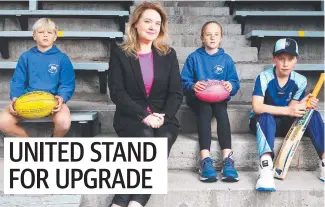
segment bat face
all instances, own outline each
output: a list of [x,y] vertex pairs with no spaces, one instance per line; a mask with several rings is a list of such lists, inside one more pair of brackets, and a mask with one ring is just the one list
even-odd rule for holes
[[275,177],[280,179],[284,179],[290,165],[292,159],[302,137],[309,123],[311,117],[314,111],[313,109],[308,109],[310,110],[307,110],[304,116],[295,120],[286,136],[276,161],[275,164]]
[[[291,127],[285,138],[281,148],[274,165],[275,169],[275,173],[274,177],[280,179],[284,179],[289,168],[292,159],[300,141],[308,125],[312,115],[314,111],[314,110],[309,108],[311,108],[311,99],[309,99],[306,106],[307,106],[307,110],[303,117],[299,118],[297,118]],[[317,97],[318,94],[325,80],[325,74],[323,73],[322,73],[312,93],[313,97]]]
[[291,127],[288,134],[287,135],[285,139],[289,139],[289,136],[291,140],[294,140],[296,137],[298,133],[302,132],[304,133],[307,127],[311,116],[313,112],[314,111],[310,109],[308,110],[307,110],[303,117],[300,118],[295,121]]

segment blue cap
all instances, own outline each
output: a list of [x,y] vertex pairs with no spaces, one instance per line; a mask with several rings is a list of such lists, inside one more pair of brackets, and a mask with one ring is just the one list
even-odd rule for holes
[[292,39],[288,38],[282,38],[284,39],[279,39],[275,44],[273,51],[273,56],[275,56],[282,53],[286,53],[291,55],[294,56],[299,56],[298,49],[298,45],[296,41]]

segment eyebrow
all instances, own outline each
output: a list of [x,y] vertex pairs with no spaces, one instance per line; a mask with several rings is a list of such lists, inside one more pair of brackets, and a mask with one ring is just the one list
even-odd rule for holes
[[[145,18],[145,20],[148,20],[153,21],[153,20],[149,18]],[[155,22],[161,23],[161,21],[157,21]]]

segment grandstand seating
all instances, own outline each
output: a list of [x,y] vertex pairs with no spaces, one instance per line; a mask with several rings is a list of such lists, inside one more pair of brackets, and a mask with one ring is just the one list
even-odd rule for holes
[[[79,128],[81,136],[82,137],[93,137],[97,135],[94,131],[94,129],[93,125],[98,119],[98,113],[96,112],[72,112],[71,115],[71,121],[74,122],[78,122],[80,129]],[[52,120],[48,117],[40,119],[35,119],[23,120],[20,122],[31,123],[41,123],[52,122]]]
[[283,17],[294,17],[313,18],[324,18],[324,12],[322,11],[245,11],[239,10],[241,11],[235,11],[233,15],[235,19],[241,23],[242,31],[242,35],[245,29],[246,20],[249,18],[263,18],[265,19]]
[[[98,71],[98,75],[100,88],[100,92],[103,94],[106,94],[107,92],[107,72],[109,67],[107,62],[73,62],[73,68],[76,70],[93,70]],[[3,69],[15,69],[17,62],[0,62],[0,70]]]
[[67,17],[90,18],[97,18],[101,19],[115,17],[119,20],[120,31],[125,31],[125,23],[129,15],[129,11],[105,11],[79,10],[0,10],[0,17],[17,17],[20,23],[22,31],[26,31],[28,27],[28,17],[53,17],[57,18],[60,17],[62,18]]
[[[324,68],[324,40],[324,23],[320,1],[228,1],[158,1],[168,12],[169,36],[181,67],[189,54],[201,45],[200,30],[204,22],[215,19],[224,27],[222,46],[234,61],[240,80],[240,91],[228,102],[228,114],[231,127],[235,164],[241,180],[237,183],[224,185],[219,182],[209,186],[198,181],[197,170],[200,158],[195,116],[184,103],[177,114],[181,126],[179,136],[172,148],[168,161],[169,174],[168,195],[153,195],[146,207],[188,207],[229,206],[235,207],[252,206],[324,206],[324,187],[316,178],[318,157],[309,138],[303,138],[299,145],[286,181],[276,181],[277,193],[272,195],[257,193],[254,188],[258,174],[258,156],[256,146],[256,137],[249,133],[248,120],[251,107],[251,96],[256,76],[265,69],[272,67],[272,48],[277,38],[284,37],[292,37],[298,41],[300,56],[295,70],[307,76],[308,80],[307,90],[313,88],[319,74]],[[9,82],[16,64],[17,56],[31,45],[31,32],[27,31],[31,26],[36,17],[48,16],[54,19],[63,30],[59,35],[58,47],[70,57],[82,50],[83,55],[71,57],[76,74],[76,93],[68,104],[72,112],[73,126],[70,130],[84,136],[112,137],[116,135],[112,124],[115,110],[115,106],[109,98],[107,90],[107,75],[109,55],[112,43],[123,38],[125,25],[121,25],[121,21],[125,21],[132,5],[141,2],[105,1],[44,1],[30,0],[29,8],[25,2],[4,2],[4,10],[0,10],[0,39],[7,40],[1,44],[5,46],[0,57],[0,109],[4,106],[3,102],[8,103]],[[65,199],[49,195],[50,204],[61,206],[77,206],[79,201],[83,207],[107,207],[113,195],[81,195],[70,203]],[[27,199],[15,194],[16,200],[6,195],[0,195],[0,206],[8,203],[23,206],[37,206],[46,202],[40,198]],[[214,119],[211,125],[212,135],[211,156],[215,160],[214,165],[219,171],[222,164],[222,154],[216,134],[217,126]],[[38,125],[46,125],[51,120],[45,119],[23,121],[28,127],[37,129],[40,136],[47,133],[39,129]],[[283,138],[275,138],[275,152],[280,149]],[[324,101],[323,89],[319,94],[320,102]],[[1,153],[3,149],[0,144],[0,174],[1,176]],[[98,79],[96,70],[98,72],[100,93],[96,93],[98,89]],[[323,105],[318,109],[324,113]],[[102,131],[98,135],[96,127]],[[0,194],[2,190],[0,175]],[[99,52],[90,50],[95,47]],[[79,97],[87,97],[87,101]],[[103,95],[108,99],[102,100]]]
[[[58,38],[80,39],[98,39],[111,40],[115,41],[115,39],[122,39],[123,37],[123,33],[121,32],[94,32],[72,31],[59,31],[58,34]],[[9,58],[9,54],[8,47],[9,39],[18,38],[27,38],[31,39],[33,35],[31,31],[0,31],[0,51],[2,55],[3,58],[5,59]]]
[[[41,196],[25,195],[23,196],[11,195],[9,196],[2,196],[0,203],[2,207],[21,206],[50,206],[71,207],[79,207],[81,203],[82,199],[82,195],[55,195]],[[3,168],[3,166],[0,161],[0,168]],[[36,202],[34,201],[37,200]]]
[[[226,0],[225,3],[229,6],[230,10],[230,14],[233,15],[236,10],[236,6],[237,7],[241,5],[253,5],[257,3],[258,4],[263,4],[267,6],[264,7],[267,8],[268,8],[268,4],[272,3],[269,1],[251,1],[233,0]],[[324,1],[299,1],[299,4],[304,5],[312,5],[314,8],[314,10],[323,10],[323,3],[320,3]],[[295,1],[286,0],[281,2],[290,3],[293,5],[295,4]]]
[[252,30],[250,33],[246,34],[247,39],[251,39],[252,40],[251,45],[253,47],[257,47],[259,52],[261,45],[261,43],[263,38],[272,37],[290,37],[309,38],[324,38],[324,31],[284,31],[276,30],[278,31],[262,30]]
[[[324,64],[296,64],[294,69],[295,71],[304,72],[313,71],[318,72],[316,71],[323,72],[324,72]],[[264,66],[264,70],[269,68],[274,67],[274,64],[269,64]]]

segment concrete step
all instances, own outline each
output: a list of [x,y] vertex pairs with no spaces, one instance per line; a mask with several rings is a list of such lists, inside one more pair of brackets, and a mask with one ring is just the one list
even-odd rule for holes
[[[100,125],[96,125],[96,128],[101,127],[102,132],[113,132],[112,121],[113,116],[115,109],[115,105],[114,107],[108,107],[111,106],[107,104],[107,102],[82,101],[78,100],[71,100],[68,102],[68,106],[71,112],[98,112],[99,120]],[[37,137],[49,137],[53,132],[53,123],[23,123],[22,125],[30,136]],[[81,137],[80,130],[80,125],[76,122],[72,122],[71,128],[66,137]],[[9,97],[5,100],[0,100],[0,110],[2,111],[9,103]],[[2,138],[2,135],[0,131],[0,138]],[[108,109],[113,108],[113,111]],[[108,117],[106,115],[112,115]]]
[[[239,207],[248,206],[260,206],[265,207],[281,205],[288,206],[308,206],[319,207],[324,206],[324,192],[323,183],[317,179],[318,173],[315,171],[311,172],[302,170],[289,172],[285,181],[275,180],[277,191],[276,193],[260,193],[255,191],[255,186],[258,175],[258,171],[239,171],[239,175],[240,181],[236,183],[228,183],[220,182],[207,184],[199,181],[197,172],[186,171],[170,170],[168,174],[168,195],[153,195],[147,205],[149,207],[204,207],[227,206]],[[80,195],[3,195],[3,159],[0,159],[0,205],[4,207],[19,206],[33,207],[38,206],[69,207],[79,206],[80,199]],[[81,203],[80,207],[91,207],[95,206],[102,207],[108,206],[111,202],[113,195],[82,195]],[[222,173],[218,172],[218,178],[221,179],[220,174]],[[235,197],[244,199],[233,199]]]
[[58,207],[79,207],[81,203],[81,200],[82,196],[80,195],[10,195],[8,194],[4,195],[4,166],[3,153],[3,149],[4,148],[0,147],[0,206],[3,207],[23,206],[26,207],[41,207],[45,206]]
[[[167,7],[165,6],[164,8],[166,12],[168,17],[175,15],[180,15],[197,16],[201,16],[202,14],[206,15],[210,15],[221,16],[229,15],[229,7]],[[136,6],[131,6],[130,9],[131,14],[134,11],[135,7]]]
[[20,10],[28,10],[29,8],[28,2],[22,2],[12,1],[10,2],[1,2],[1,9],[6,10],[15,10],[13,9]]
[[[101,133],[115,133],[113,126],[113,119],[115,111],[115,105],[112,103],[103,102],[81,101],[76,101],[72,100],[68,102],[69,109],[76,112],[81,111],[95,111],[99,113],[99,121],[101,124]],[[249,121],[249,113],[251,109],[251,105],[245,105],[237,103],[238,104],[228,104],[228,114],[232,133],[249,133],[248,119]],[[180,130],[183,133],[197,133],[196,129],[196,125],[195,116],[191,109],[184,104],[180,108],[176,115],[181,125]],[[49,136],[52,132],[53,124],[37,124],[27,123],[25,125],[32,136]],[[69,136],[75,137],[80,136],[78,131],[73,129],[69,131]],[[211,128],[213,133],[215,133],[217,129],[216,122],[214,118],[211,123]],[[0,109],[2,109],[8,105],[9,101],[0,101]],[[324,113],[323,104],[320,102],[318,110]]]
[[[168,30],[169,34],[173,35],[177,34],[178,35],[195,35],[199,37],[201,32],[201,27],[202,29],[203,24],[168,24]],[[239,24],[224,24],[223,26],[222,24],[223,31],[223,35],[241,35],[241,25]]]
[[[236,62],[256,62],[258,61],[257,54],[257,48],[253,47],[230,47],[228,48],[224,48],[225,52],[232,57],[233,61]],[[197,47],[174,47],[177,53],[179,63],[182,64],[183,64],[188,56],[189,55],[197,49]]]
[[[202,45],[202,41],[200,35],[198,34],[192,35],[182,34],[176,35],[172,34],[174,35],[169,35],[171,41],[170,45],[174,47],[199,47]],[[222,47],[231,48],[231,47],[235,48],[240,47],[250,47],[250,40],[246,39],[246,36],[242,35],[238,35],[234,36],[224,36],[222,41],[220,45]]]
[[[110,54],[110,44],[106,44],[101,40],[58,40],[56,44],[58,48],[67,54],[72,61],[78,60],[91,61],[107,61]],[[229,47],[225,47],[225,52],[231,56],[235,62],[257,62],[257,48],[249,47],[234,47],[230,44],[235,44],[235,39],[230,37],[224,38],[228,41],[229,39]],[[9,56],[11,60],[18,60],[18,59],[22,52],[28,50],[34,46],[34,40],[19,40],[9,40]],[[184,63],[184,62],[188,55],[197,49],[197,47],[175,47],[179,60],[180,64]],[[0,57],[0,61],[8,61],[1,58]],[[244,37],[240,36],[245,43]]]
[[225,2],[223,1],[154,1],[165,7],[221,7],[225,5]]
[[82,195],[41,195],[33,196],[27,195],[23,196],[19,195],[2,195],[4,196],[0,196],[0,206],[3,207],[14,207],[12,206],[18,207],[22,206],[27,207],[36,207],[34,206],[43,207],[47,206],[54,207],[79,207],[81,204],[82,199]]
[[[298,37],[297,42],[299,46],[299,56],[298,63],[306,62],[311,63],[324,63],[324,38],[299,38]],[[262,61],[266,61],[266,60],[270,61],[272,57],[271,51],[273,50],[274,45],[278,38],[264,38],[262,42],[259,54],[258,59]]]
[[[172,149],[168,162],[169,169],[180,170],[198,170],[200,161],[200,153],[198,139],[198,134],[180,134]],[[232,134],[232,148],[234,152],[235,165],[236,169],[243,171],[258,170],[259,161],[257,152],[256,141],[256,137],[251,134]],[[317,169],[319,159],[315,150],[310,140],[310,138],[304,137],[300,143],[290,167],[290,169],[300,169],[313,170]],[[211,151],[211,156],[215,161],[214,166],[220,170],[222,166],[222,154],[216,134],[214,134],[212,139],[210,153]],[[275,152],[278,153],[283,143],[283,137],[277,137],[275,141]],[[289,172],[287,177],[289,177],[291,172]]]
[[[76,112],[81,111],[97,111],[99,114],[99,121],[101,124],[101,133],[115,133],[113,126],[113,119],[115,111],[115,105],[111,103],[107,104],[107,102],[100,102],[76,101],[72,100],[68,102],[69,109]],[[248,122],[249,112],[251,107],[249,105],[245,106],[233,105],[228,105],[228,115],[230,120],[232,133],[246,133],[249,131],[248,126]],[[181,125],[181,131],[185,133],[191,133],[196,132],[196,128],[195,115],[186,105],[182,105],[180,109],[177,114],[179,120]],[[52,124],[39,124],[27,123],[23,126],[26,126],[28,132],[33,136],[49,136],[52,132],[53,127]],[[6,101],[0,101],[0,108],[1,110],[9,104],[8,98]],[[78,136],[78,132],[72,129],[69,133],[72,133],[68,136]],[[212,124],[212,131],[216,133],[216,123],[213,119]]]
[[[253,30],[270,30],[291,31],[297,31],[301,30],[308,31],[324,31],[324,21],[323,17],[319,16],[321,17],[307,17],[309,18],[303,17],[267,17],[247,18],[247,19],[245,26],[244,34],[246,34]],[[296,22],[293,25],[292,22]],[[281,11],[286,11],[285,9]],[[305,11],[307,10],[302,10]]]
[[[171,170],[189,170],[194,171],[198,170],[200,161],[200,154],[198,136],[196,133],[187,134],[181,133],[178,137],[172,148],[168,161],[168,168]],[[242,171],[258,171],[259,161],[256,144],[256,137],[252,134],[232,134],[232,147],[235,164],[236,169]],[[290,172],[288,172],[288,178],[292,171],[300,169],[309,170],[316,170],[318,167],[318,163],[319,159],[310,139],[309,137],[304,137],[301,141],[290,166]],[[215,160],[214,165],[216,169],[221,170],[222,164],[222,154],[216,134],[213,134],[210,151],[211,153],[211,157]],[[275,140],[275,152],[278,153],[283,143],[283,137],[277,137]],[[110,134],[101,134],[96,137],[117,137],[115,133]]]
[[[73,99],[77,100],[90,101],[108,101],[108,96],[105,94],[101,94],[99,88],[99,81],[98,72],[96,71],[75,71],[76,77],[75,81],[76,85],[76,87],[75,92],[73,96]],[[13,69],[11,70],[0,70],[0,100],[5,100],[9,99],[10,83],[10,81],[13,75],[14,71]]]
[[268,11],[311,11],[318,10],[315,8],[316,4],[319,8],[320,6],[320,1],[296,1],[298,2],[292,1],[275,1],[271,4],[268,3],[270,2],[264,1],[241,1],[240,3],[236,4],[236,10],[243,10]]
[[93,2],[89,1],[73,2],[56,1],[56,2],[43,1],[41,2],[43,10],[86,10],[84,9],[91,10],[109,10],[113,11],[120,10],[125,10],[123,7],[122,3],[118,1],[99,1]]
[[[50,18],[58,25],[60,30],[67,31],[81,31],[90,32],[88,31],[97,32],[106,32],[121,31],[117,19],[111,18],[96,19],[74,18]],[[29,18],[29,22],[28,27],[30,32],[32,29],[33,24],[36,22],[37,18]]]
[[208,21],[210,21],[214,20],[218,22],[223,25],[224,24],[236,24],[237,22],[238,21],[234,20],[232,16],[225,16],[207,15],[194,16],[192,15],[180,15],[178,16],[169,16],[168,19],[168,23],[171,24],[191,24],[195,22],[195,24],[200,24],[202,25]]
[[[78,60],[93,61],[107,61],[110,53],[110,45],[107,41],[103,40],[89,39],[83,39],[85,40],[77,39],[72,40],[70,39],[58,39],[55,44],[61,51],[67,54],[72,61]],[[26,51],[35,46],[35,41],[31,39],[26,40],[20,39],[11,39],[7,42],[9,42],[9,58],[12,60],[17,61],[22,52]],[[8,61],[3,59],[0,54],[0,61]]]
[[[169,171],[168,178],[168,195],[152,195],[149,202],[146,206],[151,207],[220,207],[228,206],[235,207],[256,207],[291,206],[300,207],[305,206],[320,207],[324,206],[324,184],[318,180],[316,172],[304,172],[306,171],[293,172],[285,181],[275,180],[276,184],[277,192],[273,193],[266,193],[256,192],[255,186],[258,176],[258,172],[239,172],[240,181],[236,183],[228,183],[220,182],[207,184],[199,181],[197,173],[185,171]],[[84,195],[81,207],[91,207],[95,206],[102,207],[110,205],[113,195]]]

